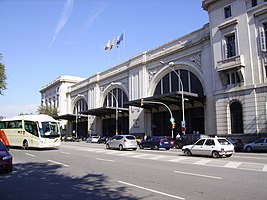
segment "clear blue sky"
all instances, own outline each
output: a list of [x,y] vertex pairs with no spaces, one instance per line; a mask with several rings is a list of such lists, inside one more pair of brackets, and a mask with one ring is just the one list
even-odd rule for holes
[[[0,52],[3,56],[6,69],[8,89],[4,91],[4,95],[0,97],[0,116],[11,117],[20,113],[35,113],[41,101],[40,89],[50,82],[63,75],[77,76],[85,78],[107,69],[124,61],[124,44],[125,46],[125,60],[142,52],[153,49],[198,29],[208,22],[208,13],[201,8],[202,0],[0,0]],[[116,37],[125,31],[125,38],[119,47],[108,51],[103,50],[107,41]]]

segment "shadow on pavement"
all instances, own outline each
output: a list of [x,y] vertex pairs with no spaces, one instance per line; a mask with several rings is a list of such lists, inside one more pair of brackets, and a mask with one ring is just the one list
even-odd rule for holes
[[110,200],[114,199],[127,200],[136,200],[139,199],[128,194],[125,187],[112,186],[112,182],[109,182],[108,177],[100,174],[90,174],[80,177],[71,177],[60,173],[61,166],[53,164],[43,163],[28,163],[24,164],[15,164],[13,173],[6,174],[0,174],[0,188],[1,200],[18,199],[22,200],[31,199],[42,200],[46,199],[53,200],[67,199],[76,200]]

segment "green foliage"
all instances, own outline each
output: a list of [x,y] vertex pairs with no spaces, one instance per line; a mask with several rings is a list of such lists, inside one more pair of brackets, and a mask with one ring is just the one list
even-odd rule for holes
[[6,88],[6,81],[7,79],[5,71],[5,67],[3,63],[3,58],[1,54],[0,55],[0,95],[3,95],[3,90],[7,89]]
[[40,106],[37,111],[38,111],[39,114],[46,114],[52,116],[50,117],[54,117],[58,116],[58,112],[57,108],[52,107],[48,106]]

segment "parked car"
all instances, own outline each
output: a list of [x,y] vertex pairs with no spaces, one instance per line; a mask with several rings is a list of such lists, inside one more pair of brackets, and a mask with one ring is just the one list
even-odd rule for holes
[[107,149],[117,149],[122,150],[129,149],[136,150],[138,146],[135,136],[131,135],[116,135],[107,141],[106,146]]
[[207,135],[197,134],[183,134],[185,135],[181,135],[180,138],[176,139],[174,143],[174,147],[177,149],[181,149],[184,145],[187,145],[195,143],[196,141],[202,138],[206,138],[208,137]]
[[3,172],[12,172],[13,167],[12,160],[12,156],[9,152],[8,148],[3,144],[1,140],[0,141],[0,171]]
[[147,137],[146,140],[142,140],[139,145],[140,149],[148,148],[157,150],[161,148],[165,148],[166,150],[170,150],[168,149],[172,148],[171,141],[165,137],[161,136],[153,136],[151,137]]
[[216,138],[206,138],[200,139],[194,144],[190,145],[186,145],[182,147],[182,151],[183,151],[185,155],[198,155],[211,156],[215,158],[220,158],[218,157],[224,156],[229,157],[233,155],[234,151],[234,145],[225,138],[220,138],[214,137]]
[[241,139],[229,138],[227,136],[227,140],[228,140],[234,145],[235,151],[242,151],[244,147],[244,145]]
[[103,136],[98,139],[98,143],[102,143],[106,144],[106,143],[109,139],[109,137],[107,136]]
[[260,138],[250,143],[245,144],[244,146],[244,150],[249,151],[247,152],[254,151],[267,151],[267,138]]
[[98,141],[100,137],[101,136],[89,136],[86,141],[88,144],[88,142],[91,143],[98,143]]

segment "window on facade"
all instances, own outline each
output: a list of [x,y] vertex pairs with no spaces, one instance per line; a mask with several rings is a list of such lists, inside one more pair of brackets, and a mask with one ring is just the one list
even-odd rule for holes
[[227,53],[226,51],[227,56],[226,54],[227,58],[228,58],[236,56],[236,47],[235,34],[231,34],[231,35],[226,36],[226,47]]
[[174,72],[173,71],[163,77],[158,83],[155,89],[154,94],[154,95],[158,95],[170,93],[177,91],[182,91],[181,85],[178,77],[177,74],[180,76],[183,86],[183,91],[185,91],[198,94],[200,97],[204,96],[204,93],[202,85],[199,79],[192,72],[185,70],[176,70],[176,73]]
[[224,11],[225,19],[231,17],[232,13],[231,15],[231,6],[230,5],[226,7],[225,6]]
[[79,99],[75,104],[73,112],[75,115],[77,111],[77,113],[80,113],[84,111],[88,110],[87,102],[83,99]]
[[261,29],[260,31],[260,42],[261,50],[265,52],[267,51],[267,22],[265,23],[263,23],[262,31]]
[[117,105],[117,101],[118,103],[118,107],[125,108],[127,107],[123,105],[125,104],[124,103],[128,101],[128,100],[127,96],[123,90],[119,88],[114,88],[116,89],[111,90],[107,95],[105,98],[104,102],[104,106],[109,107],[116,107]]
[[241,81],[239,76],[237,72],[229,72],[227,75],[227,83],[228,85],[233,84],[240,83]]
[[242,105],[238,102],[233,102],[230,106],[231,122],[231,132],[232,134],[239,133],[243,133],[243,116]]
[[252,7],[257,6],[257,0],[251,0]]
[[265,76],[267,79],[267,65],[265,65]]

